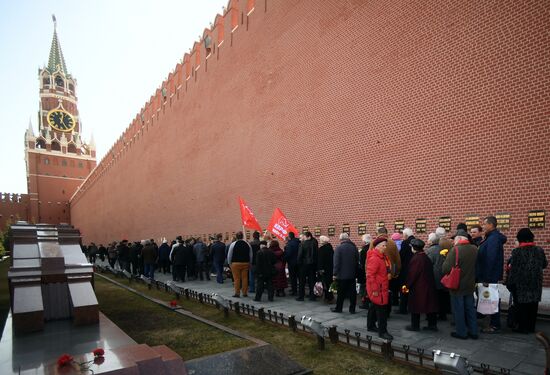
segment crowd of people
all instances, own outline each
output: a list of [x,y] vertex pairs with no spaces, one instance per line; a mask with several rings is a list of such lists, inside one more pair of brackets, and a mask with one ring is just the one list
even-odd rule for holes
[[[331,312],[342,313],[345,299],[349,299],[349,313],[356,314],[356,308],[367,309],[367,330],[377,332],[380,338],[393,339],[387,328],[387,322],[394,306],[396,314],[410,314],[410,324],[405,329],[412,331],[438,331],[438,321],[446,321],[450,314],[453,318],[455,329],[450,335],[458,339],[477,339],[479,335],[475,294],[480,286],[487,287],[491,284],[505,284],[512,295],[508,322],[515,332],[534,333],[538,309],[542,294],[543,270],[547,265],[547,260],[543,249],[535,244],[534,234],[527,228],[519,229],[516,238],[516,244],[505,266],[504,245],[508,240],[497,228],[497,218],[490,216],[481,224],[469,228],[462,222],[452,234],[440,227],[428,235],[426,243],[415,236],[411,228],[390,234],[385,227],[379,228],[374,236],[363,234],[360,250],[350,239],[347,233],[340,234],[338,247],[334,248],[327,236],[314,237],[311,232],[306,231],[297,238],[295,233],[290,232],[283,245],[267,233],[262,237],[259,232],[254,232],[251,241],[246,241],[242,232],[238,232],[230,243],[224,243],[222,235],[218,234],[206,243],[200,238],[183,239],[180,235],[170,243],[165,239],[159,247],[153,239],[130,243],[126,240],[106,246],[92,244],[82,249],[93,264],[97,258],[108,261],[111,266],[154,279],[156,271],[171,274],[174,281],[209,280],[212,273],[220,284],[232,279],[235,299],[254,294],[254,301],[261,301],[265,290],[268,302],[277,297],[285,297],[287,291],[299,301],[322,299],[328,304],[336,303]],[[501,332],[500,299],[497,311],[490,315],[488,326],[480,331],[488,334]],[[456,286],[449,290],[441,280],[448,275],[456,277]],[[426,314],[427,326],[421,327],[421,316]]]

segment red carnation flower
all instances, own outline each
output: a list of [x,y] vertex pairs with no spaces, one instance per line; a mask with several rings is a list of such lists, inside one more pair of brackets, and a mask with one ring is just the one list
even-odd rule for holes
[[57,363],[59,367],[65,366],[69,364],[73,361],[73,357],[67,354],[63,354],[58,358]]
[[97,348],[92,351],[92,353],[93,353],[95,357],[103,357],[105,353],[104,351],[105,350],[101,348]]
[[175,307],[177,306],[177,302],[176,300],[172,300],[171,302],[170,300],[170,305],[171,307]]

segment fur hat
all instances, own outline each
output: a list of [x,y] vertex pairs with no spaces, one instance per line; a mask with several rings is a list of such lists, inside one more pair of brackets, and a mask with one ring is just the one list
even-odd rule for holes
[[382,236],[378,237],[373,241],[373,248],[377,246],[379,244],[383,242],[387,242],[389,240],[386,237]]

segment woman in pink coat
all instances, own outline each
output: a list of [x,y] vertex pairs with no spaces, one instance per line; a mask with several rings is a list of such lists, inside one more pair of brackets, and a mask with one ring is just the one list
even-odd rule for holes
[[[383,237],[379,237],[373,241],[373,249],[367,253],[366,277],[367,285],[367,291],[371,304],[368,311],[367,322],[367,327],[368,331],[378,332],[380,338],[388,340],[393,340],[393,336],[388,333],[387,328],[387,306],[389,302],[389,281],[391,278],[391,267],[390,262],[385,253],[387,238]],[[378,322],[378,328],[376,328],[376,322]]]

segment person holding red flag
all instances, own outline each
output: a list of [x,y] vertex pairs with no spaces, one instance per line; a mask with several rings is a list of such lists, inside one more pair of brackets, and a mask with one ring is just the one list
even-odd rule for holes
[[242,223],[243,227],[255,230],[259,232],[262,232],[262,230],[254,215],[251,210],[245,202],[241,197],[239,197],[239,201],[241,214]]

